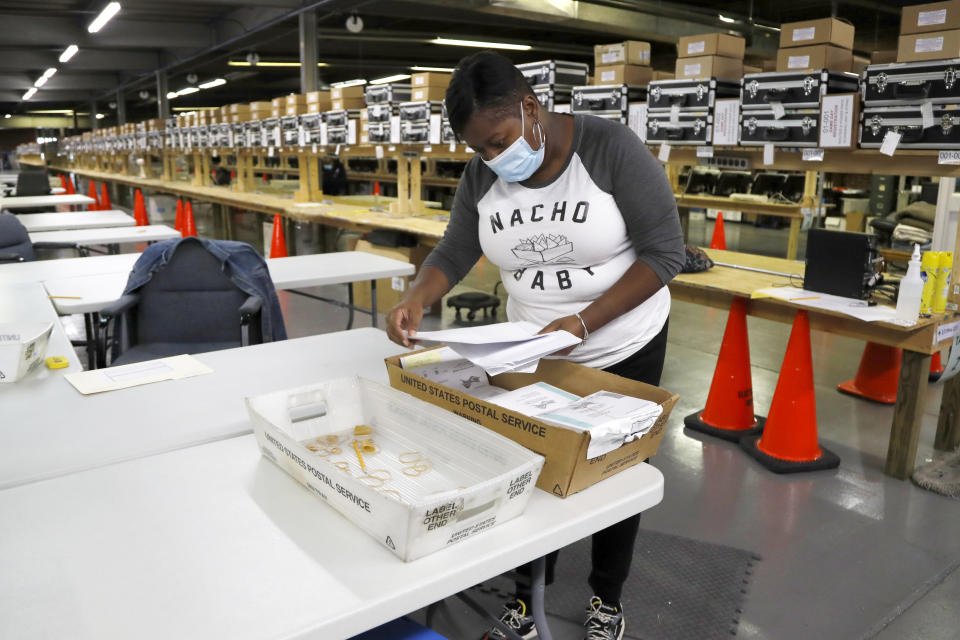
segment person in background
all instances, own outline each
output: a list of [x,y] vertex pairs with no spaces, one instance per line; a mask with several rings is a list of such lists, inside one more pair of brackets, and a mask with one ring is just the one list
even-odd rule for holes
[[[545,332],[565,330],[582,339],[578,345],[555,354],[571,361],[653,385],[659,384],[665,356],[670,297],[666,284],[681,270],[684,258],[682,233],[674,197],[663,168],[632,130],[618,122],[595,117],[546,112],[525,79],[509,59],[486,50],[462,59],[452,75],[445,102],[452,130],[478,154],[467,164],[457,189],[445,235],[427,259],[402,301],[389,312],[387,332],[392,341],[411,347],[425,307],[433,305],[467,274],[482,255],[499,267],[508,297],[507,319],[537,323]],[[586,605],[585,637],[591,640],[621,639],[626,627],[620,592],[629,573],[640,518],[638,514],[593,535],[592,570],[588,580],[594,594]],[[515,597],[506,604],[501,620],[526,640],[536,637],[536,629],[528,609],[530,585],[518,583]],[[547,583],[552,582],[556,553],[547,556]],[[493,628],[481,637],[492,640],[505,637]]]

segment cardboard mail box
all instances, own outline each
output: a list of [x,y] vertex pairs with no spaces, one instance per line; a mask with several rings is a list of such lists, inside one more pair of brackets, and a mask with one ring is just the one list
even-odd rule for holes
[[721,56],[699,56],[701,57],[681,58],[677,59],[675,73],[676,79],[704,79],[713,77],[718,79],[739,81],[743,75],[743,60]]
[[331,101],[331,110],[337,111],[359,109],[365,106],[365,101],[363,97],[358,98],[348,98],[340,99],[336,98]]
[[304,94],[306,104],[317,104],[327,102],[329,102],[331,98],[331,91],[315,91]]
[[600,66],[618,64],[649,65],[651,56],[651,45],[647,42],[631,40],[612,44],[598,45],[594,46],[595,66]]
[[670,413],[680,397],[663,389],[563,360],[551,359],[541,360],[535,374],[507,373],[491,377],[490,383],[509,391],[541,381],[582,397],[604,390],[657,402],[662,408],[662,413],[650,430],[640,438],[624,444],[615,450],[591,459],[586,458],[591,435],[550,424],[464,394],[460,391],[428,380],[402,368],[400,361],[403,355],[385,359],[391,386],[478,423],[544,456],[546,461],[535,486],[560,497],[567,497],[650,457],[655,453],[662,439]]
[[412,87],[434,87],[446,89],[450,82],[452,75],[451,73],[437,72],[419,72],[411,75],[411,83]]
[[646,86],[653,78],[653,72],[651,67],[625,64],[619,64],[615,65],[598,66],[593,79],[595,85],[620,84]]
[[778,72],[826,69],[833,71],[851,71],[853,62],[853,55],[850,50],[830,45],[817,45],[808,47],[800,47],[778,50],[777,67]]
[[953,29],[960,29],[960,0],[950,0],[948,1],[907,6],[902,9],[900,34],[903,35]]
[[684,58],[711,55],[717,55],[740,59],[744,58],[745,48],[745,41],[743,37],[722,33],[709,33],[698,35],[680,37],[677,44],[677,57]]
[[781,27],[780,48],[804,47],[812,45],[828,44],[847,49],[853,49],[855,26],[835,18],[822,18],[824,19],[785,23]]
[[446,87],[432,86],[413,86],[411,93],[411,97],[410,101],[416,102],[425,101],[441,101],[445,99],[446,91]]
[[288,94],[284,99],[284,105],[286,106],[305,105],[307,101],[307,96],[304,94]]
[[948,31],[928,32],[919,34],[901,35],[898,42],[897,62],[907,62],[935,60],[960,57],[960,29]]
[[347,99],[354,99],[359,98],[364,104],[365,88],[363,85],[351,85],[353,86],[339,87],[334,87],[331,89],[330,96],[332,100]]

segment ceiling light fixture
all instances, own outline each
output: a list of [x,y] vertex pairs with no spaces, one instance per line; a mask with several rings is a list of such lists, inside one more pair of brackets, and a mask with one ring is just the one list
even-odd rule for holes
[[412,77],[408,74],[396,74],[369,81],[369,84],[374,85],[384,84],[396,82],[409,79]]
[[200,89],[208,89],[224,85],[228,82],[222,78],[217,78],[215,79],[198,85]]
[[331,83],[331,87],[340,88],[354,86],[365,85],[367,84],[367,80],[359,78],[341,82]]
[[53,76],[53,75],[57,73],[57,69],[55,68],[49,68],[44,72],[43,77],[49,78]]
[[166,94],[167,99],[170,100],[175,98],[179,96],[178,95],[177,92],[171,91]]
[[35,88],[31,88],[23,94],[22,99],[23,100],[25,101],[30,99],[37,93],[37,89]]
[[190,86],[177,91],[176,94],[178,96],[182,96],[187,95],[198,92],[199,88]]
[[718,18],[721,22],[728,23],[736,23],[737,21],[736,19],[729,17],[725,16],[722,14],[718,14]]
[[47,81],[49,78],[45,75],[37,79],[34,84],[34,87],[38,88],[43,86]]
[[[245,67],[249,67],[253,66],[260,67],[295,67],[299,68],[302,65],[297,61],[259,61],[255,64],[245,60],[228,60],[228,66]],[[330,64],[323,62],[318,62],[317,67],[326,67]]]
[[532,49],[530,45],[469,40],[438,37],[428,42],[441,45],[498,49],[525,51]]
[[110,2],[88,26],[87,29],[89,33],[97,33],[120,11],[121,6],[119,2]]
[[78,46],[75,44],[71,44],[63,51],[59,57],[59,61],[62,63],[68,62],[78,51]]
[[410,69],[417,72],[429,72],[452,73],[454,70],[454,68],[446,67],[422,66],[411,66]]
[[12,115],[8,113],[3,116],[5,117],[3,118],[8,119],[12,117]]
[[97,113],[95,117],[99,120],[99,119],[103,119],[105,116],[105,114],[101,113]]

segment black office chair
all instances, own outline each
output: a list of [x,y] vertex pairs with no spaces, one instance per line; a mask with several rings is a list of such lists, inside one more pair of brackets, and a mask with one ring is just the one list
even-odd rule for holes
[[[49,183],[49,179],[47,173],[43,171],[30,170],[21,172],[17,177],[16,196],[37,196],[50,195],[52,192]],[[16,213],[32,213],[43,212],[52,210],[52,207],[35,207],[26,209],[18,209]]]
[[82,256],[87,255],[85,248],[81,247],[74,243],[41,242],[31,243],[27,230],[16,216],[9,212],[4,211],[0,213],[0,264],[4,263],[33,261],[37,259],[37,250],[71,249],[75,250]]
[[[150,281],[134,293],[125,295],[119,300],[100,312],[99,341],[101,352],[97,358],[101,366],[106,365],[106,344],[111,346],[111,366],[177,355],[200,353],[262,343],[261,312],[263,301],[240,290],[222,270],[220,262],[197,241],[186,239],[179,244],[167,264],[153,275]],[[112,324],[112,337],[107,337]]]

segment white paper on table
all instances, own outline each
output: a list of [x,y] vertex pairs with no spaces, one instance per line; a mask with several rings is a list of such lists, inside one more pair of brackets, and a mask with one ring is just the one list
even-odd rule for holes
[[484,344],[516,342],[531,340],[536,337],[541,327],[529,322],[521,321],[519,322],[507,322],[445,330],[417,332],[411,338],[416,340],[443,343]]
[[528,373],[535,370],[540,358],[581,342],[579,338],[568,332],[562,330],[536,336],[526,341],[504,342],[481,344],[452,344],[451,348],[465,358],[480,366],[490,375],[513,371]]
[[662,407],[654,402],[607,391],[599,391],[570,404],[536,416],[539,419],[570,429],[590,432],[590,439],[586,458],[591,459],[617,449],[624,444],[642,436],[651,429],[662,412]]
[[544,382],[537,382],[506,393],[496,398],[493,403],[512,411],[529,416],[535,416],[542,413],[551,411],[581,399],[580,396],[570,393]]
[[507,390],[490,384],[473,387],[464,393],[470,396],[481,400],[492,401],[498,397],[508,392]]
[[889,322],[899,324],[895,322],[896,311],[893,307],[879,306],[868,306],[866,301],[827,294],[794,287],[774,287],[754,291],[754,298],[758,294],[783,300],[811,308],[842,313],[866,322]]
[[190,355],[181,355],[155,360],[70,374],[64,376],[79,392],[85,395],[117,390],[136,386],[212,373],[212,369]]

